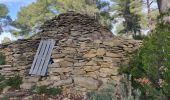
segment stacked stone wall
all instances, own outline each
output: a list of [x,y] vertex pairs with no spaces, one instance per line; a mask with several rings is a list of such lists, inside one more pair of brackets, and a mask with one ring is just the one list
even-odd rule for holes
[[[6,65],[1,65],[0,70],[1,74],[8,78],[17,75],[21,76],[23,79],[23,83],[20,88],[30,89],[34,85],[46,85],[50,87],[70,87],[76,90],[84,91],[85,92],[91,90],[98,89],[109,82],[114,80],[119,83],[121,76],[118,71],[120,64],[128,63],[130,56],[136,52],[140,45],[141,41],[123,39],[112,36],[112,33],[105,28],[98,24],[96,20],[86,15],[77,14],[73,13],[65,13],[67,14],[62,14],[45,23],[41,28],[40,32],[29,39],[21,40],[8,44],[0,46],[0,52],[6,56]],[[46,39],[48,38],[56,40],[56,43],[52,53],[51,57],[54,63],[48,65],[48,71],[46,77],[37,76],[33,76],[28,74],[30,69],[39,44],[40,40],[45,38]]]

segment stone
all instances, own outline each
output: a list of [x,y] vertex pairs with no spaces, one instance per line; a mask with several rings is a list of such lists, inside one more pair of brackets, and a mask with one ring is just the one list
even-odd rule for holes
[[100,72],[99,75],[101,77],[106,78],[108,75],[105,73]]
[[64,59],[53,59],[54,63],[56,63],[64,61]]
[[[62,54],[52,54],[51,58],[57,59],[58,58],[62,58],[66,55]],[[54,49],[54,51],[55,51],[55,50]]]
[[100,82],[101,80],[103,84],[107,84],[109,82],[110,78],[99,78]]
[[74,66],[77,67],[81,67],[85,65],[87,63],[85,62],[78,62],[74,63]]
[[87,72],[82,69],[74,69],[72,72],[73,75],[82,75],[87,74],[85,73]]
[[64,67],[72,67],[73,65],[73,63],[68,61],[63,61],[58,63],[61,65],[59,66]]
[[34,83],[24,83],[20,85],[20,88],[23,89],[30,89],[36,84]]
[[74,77],[74,82],[75,84],[88,89],[91,90],[97,89],[100,85],[99,81],[96,80],[90,77]]
[[92,61],[87,62],[86,65],[89,66],[96,66],[98,64],[96,62],[92,60]]
[[96,56],[96,54],[88,53],[83,56],[84,57],[91,58]]
[[110,69],[112,68],[100,68],[100,72],[103,73],[107,74],[108,75],[118,75],[118,67],[113,67],[115,68]]
[[110,47],[114,46],[114,42],[108,41],[104,41],[103,44],[107,46],[112,46]]
[[59,68],[60,67],[59,63],[53,63],[49,65],[49,68]]
[[22,81],[30,83],[34,82],[38,82],[40,79],[40,77],[36,76],[29,76],[22,79],[24,80]]
[[103,57],[103,61],[109,62],[113,62],[113,58],[109,57]]
[[96,50],[93,49],[91,50],[82,57],[86,57],[89,58],[96,57],[97,53],[96,55]]
[[93,71],[95,72],[88,72],[86,76],[92,77],[96,79],[98,78],[99,74],[99,72],[97,71]]
[[114,53],[106,52],[106,56],[114,58],[120,58],[121,56],[122,55]]
[[72,37],[73,36],[81,35],[82,34],[78,31],[72,31],[70,32]]
[[95,43],[99,44],[103,42],[100,40],[94,40],[94,44]]
[[119,83],[122,78],[122,76],[120,75],[118,76],[111,76],[111,79]]
[[110,62],[106,63],[101,63],[101,68],[113,68],[114,64],[113,66],[113,63],[108,63]]
[[71,67],[68,67],[64,68],[59,68],[49,69],[49,72],[56,72],[60,73],[69,72],[73,71],[73,68]]
[[70,77],[69,79],[63,80],[58,81],[54,82],[53,87],[61,86],[68,85],[72,84],[73,81]]
[[98,49],[97,50],[97,55],[99,56],[103,56],[106,52],[104,48],[100,48]]
[[99,69],[101,67],[99,66],[84,66],[84,70],[87,71],[95,71]]
[[4,94],[8,92],[10,90],[11,86],[8,86],[4,88],[2,92]]
[[64,97],[66,98],[61,99],[64,100],[71,100],[71,99]]
[[47,80],[39,81],[37,84],[37,86],[49,86],[53,84],[54,82],[55,81],[50,81],[48,78]]
[[55,81],[59,81],[60,80],[60,76],[50,76],[50,80]]

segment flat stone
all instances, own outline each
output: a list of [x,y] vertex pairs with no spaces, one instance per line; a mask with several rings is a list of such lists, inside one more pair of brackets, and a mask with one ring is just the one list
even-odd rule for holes
[[95,71],[99,69],[101,67],[99,66],[84,66],[84,70],[87,71]]
[[57,73],[69,72],[73,70],[73,68],[71,67],[68,67],[64,68],[59,68],[49,69],[49,72],[59,72]]
[[81,67],[85,65],[87,63],[85,62],[78,62],[74,63],[74,66],[77,67]]
[[73,65],[73,63],[68,61],[63,61],[58,63],[61,65],[59,66],[64,67],[72,67]]
[[109,63],[101,63],[101,68],[113,68],[115,66],[113,65],[115,64],[111,63],[107,62]]
[[96,80],[98,78],[99,74],[99,72],[97,71],[93,71],[95,72],[88,72],[86,76],[95,78]]
[[50,80],[55,81],[59,81],[60,80],[60,76],[50,76]]
[[100,68],[100,72],[102,73],[106,73],[108,75],[118,75],[118,67],[113,67],[115,68],[110,69],[112,68]]
[[94,40],[94,44],[95,43],[99,44],[103,42],[100,40]]
[[100,84],[98,83],[100,82],[90,77],[74,77],[74,82],[75,84],[80,86],[91,90],[96,89],[98,88]]
[[97,50],[97,55],[99,56],[103,56],[106,52],[104,48],[100,48],[98,49]]
[[105,73],[100,72],[99,75],[101,77],[106,78],[107,76],[107,74]]
[[34,83],[24,83],[20,85],[20,88],[25,89],[30,89],[36,84]]
[[56,63],[64,61],[64,59],[53,59],[54,63]]
[[74,69],[72,73],[74,75],[82,75],[87,74],[85,73],[87,72],[82,69]]
[[62,86],[72,84],[73,81],[70,77],[69,79],[63,80],[58,81],[54,82],[53,87],[60,86]]
[[97,56],[96,51],[97,50],[93,49],[91,50],[82,57],[84,57],[91,58]]
[[55,81],[46,80],[42,80],[44,81],[39,81],[37,84],[37,86],[49,86],[53,84],[54,82]]
[[49,68],[59,68],[60,67],[59,63],[53,63],[49,65]]
[[8,86],[4,88],[2,92],[4,94],[8,92],[11,87],[9,86]]
[[88,53],[89,54],[85,54],[83,57],[91,58],[96,56],[96,54],[92,54]]
[[113,62],[113,58],[109,57],[103,57],[103,61],[109,62]]
[[111,76],[111,79],[119,83],[122,78],[122,76],[118,75],[120,76]]
[[107,46],[112,46],[110,47],[114,46],[114,42],[110,41],[104,41],[103,44]]
[[106,56],[114,58],[120,58],[121,56],[122,55],[114,53],[106,52]]
[[96,62],[92,60],[92,61],[87,62],[86,65],[89,66],[96,66],[98,64]]

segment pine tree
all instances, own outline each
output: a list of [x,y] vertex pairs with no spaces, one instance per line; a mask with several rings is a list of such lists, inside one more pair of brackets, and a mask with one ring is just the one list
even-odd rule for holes
[[33,31],[33,26],[35,30],[36,29],[43,23],[48,19],[61,13],[64,13],[71,10],[72,11],[79,12],[77,13],[87,14],[90,16],[96,16],[103,26],[105,26],[109,28],[111,27],[111,22],[110,20],[111,18],[109,13],[108,10],[100,10],[102,9],[110,5],[109,4],[108,2],[103,2],[100,0],[37,0],[37,1],[31,4],[26,7],[21,8],[21,10],[17,15],[17,19],[13,24],[18,28],[22,30],[18,32],[16,31],[11,32],[16,35],[26,35]]
[[111,0],[115,3],[114,4],[112,8],[112,10],[116,12],[115,17],[120,17],[124,19],[123,23],[124,29],[119,32],[122,33],[129,35],[133,35],[135,38],[138,34],[140,37],[141,33],[140,35],[141,31],[140,33],[141,26],[140,25],[141,16],[142,4],[140,0]]
[[10,16],[8,16],[8,9],[6,5],[2,4],[0,4],[0,33],[2,33],[4,31],[3,28],[4,27],[8,25],[12,22],[12,18],[11,20]]

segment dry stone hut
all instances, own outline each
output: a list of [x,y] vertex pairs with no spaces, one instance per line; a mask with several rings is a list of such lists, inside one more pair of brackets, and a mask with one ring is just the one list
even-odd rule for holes
[[[103,27],[93,18],[86,15],[82,15],[77,13],[69,12],[70,13],[65,13],[58,16],[44,23],[41,28],[40,32],[29,39],[18,40],[18,41],[5,45],[1,45],[0,50],[6,57],[6,65],[0,66],[0,73],[6,77],[10,77],[16,75],[20,75],[23,79],[23,83],[20,88],[30,89],[29,88],[34,85],[46,85],[52,87],[60,86],[65,87],[69,87],[74,89],[87,92],[86,91],[100,88],[103,84],[107,84],[111,80],[119,81],[120,77],[118,70],[120,63],[127,63],[129,56],[133,54],[138,48],[141,42],[133,40],[128,40],[115,37],[110,31]],[[45,76],[30,75],[29,72],[31,68],[33,61],[35,55],[39,44],[41,39],[53,39],[56,41],[51,57],[54,62],[48,65],[47,75]]]

